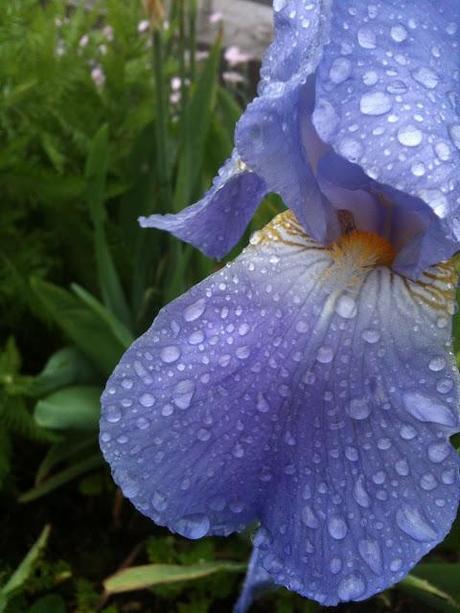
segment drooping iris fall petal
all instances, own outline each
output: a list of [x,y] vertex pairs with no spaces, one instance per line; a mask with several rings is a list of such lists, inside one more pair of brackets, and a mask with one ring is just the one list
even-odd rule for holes
[[212,534],[226,535],[259,520],[261,527],[255,542],[259,563],[275,582],[326,604],[364,599],[401,579],[449,531],[459,503],[459,460],[447,438],[458,430],[458,376],[450,349],[454,283],[453,268],[446,264],[427,270],[417,284],[404,278],[384,264],[392,258],[391,247],[375,235],[353,232],[328,249],[309,239],[291,213],[283,214],[254,238],[250,247],[235,261],[165,308],[147,333],[132,345],[111,377],[103,397],[101,445],[117,483],[138,509],[156,522],[192,539]]

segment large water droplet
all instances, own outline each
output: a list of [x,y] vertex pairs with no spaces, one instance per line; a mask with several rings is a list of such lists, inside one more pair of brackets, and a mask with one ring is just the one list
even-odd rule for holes
[[191,322],[196,320],[201,317],[205,310],[206,306],[205,299],[201,299],[190,305],[184,310],[183,317],[187,322]]
[[370,498],[365,488],[364,477],[360,476],[356,482],[354,486],[353,493],[354,498],[359,505],[363,508],[370,508]]
[[317,354],[317,358],[318,362],[325,364],[332,362],[332,361],[334,357],[334,351],[331,347],[325,346],[321,346],[323,347],[320,347]]
[[348,531],[348,527],[344,519],[337,516],[333,516],[328,519],[328,523],[327,525],[330,536],[336,540],[343,540],[346,536]]
[[145,407],[148,408],[152,407],[155,403],[155,399],[152,394],[148,393],[144,393],[140,398],[140,404]]
[[169,364],[174,362],[178,360],[181,354],[180,349],[176,346],[167,346],[162,349],[160,353],[161,360],[165,363]]
[[183,517],[173,525],[175,531],[185,537],[193,540],[202,538],[208,534],[210,527],[210,522],[208,517],[203,514],[192,514]]
[[193,398],[195,390],[195,383],[191,380],[185,380],[178,383],[174,390],[173,399],[174,404],[179,408],[184,410],[189,407]]
[[329,75],[330,80],[335,84],[339,84],[343,82],[349,78],[351,74],[352,70],[352,64],[350,60],[346,58],[340,57],[333,62],[330,70]]
[[441,357],[437,357],[432,359],[429,363],[429,368],[434,372],[438,372],[444,369],[446,365],[446,361],[445,358]]
[[420,145],[423,139],[423,134],[420,129],[413,125],[408,125],[399,129],[397,136],[400,143],[405,146],[410,147],[416,147]]
[[374,344],[378,342],[379,341],[381,336],[379,332],[377,330],[370,329],[366,330],[362,333],[363,340],[370,344]]
[[361,27],[358,32],[358,41],[360,46],[365,49],[376,49],[376,36],[375,32],[372,28],[366,27]]
[[436,463],[434,464],[441,463],[450,455],[452,449],[450,444],[446,442],[442,442],[436,443],[431,444],[428,448],[428,456],[431,462]]
[[400,43],[404,42],[407,39],[408,33],[406,29],[403,25],[399,24],[394,26],[391,29],[391,36],[395,42]]
[[413,507],[405,505],[396,512],[396,522],[400,529],[416,541],[423,542],[429,542],[437,539],[437,534],[419,510]]
[[361,112],[366,115],[377,116],[388,113],[392,107],[392,99],[386,94],[382,92],[373,92],[365,94],[361,97],[360,104]]
[[345,578],[339,583],[338,590],[338,596],[340,600],[345,602],[358,599],[359,597],[363,595],[366,589],[366,585],[364,579],[360,575],[356,574],[352,574]]
[[116,423],[120,421],[122,413],[119,407],[115,405],[110,405],[107,409],[105,415],[106,420],[110,423]]
[[312,508],[307,504],[302,511],[302,520],[304,524],[308,527],[312,529],[317,529],[319,526],[319,522]]
[[440,403],[437,399],[429,397],[417,391],[412,391],[403,393],[403,400],[406,410],[415,418],[422,422],[435,423],[447,426],[453,426],[457,425],[457,419],[448,407]]
[[161,493],[159,491],[155,491],[152,497],[152,498],[151,502],[154,509],[159,512],[165,511],[168,505],[166,497]]
[[358,420],[363,420],[370,416],[371,411],[371,407],[369,403],[364,399],[352,399],[346,407],[346,411],[351,418]]
[[370,539],[364,539],[359,542],[358,547],[359,552],[364,561],[368,564],[371,569],[376,575],[380,575],[382,571],[382,555],[380,546],[378,542]]
[[411,73],[412,75],[415,81],[416,81],[428,89],[435,89],[440,81],[439,77],[434,71],[429,68],[425,67],[420,67]]
[[355,300],[351,297],[347,295],[341,295],[337,302],[336,307],[336,311],[339,315],[345,319],[352,319],[356,316],[357,312],[357,306]]

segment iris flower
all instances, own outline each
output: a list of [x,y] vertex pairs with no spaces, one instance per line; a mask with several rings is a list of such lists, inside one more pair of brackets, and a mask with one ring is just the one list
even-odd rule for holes
[[237,127],[234,153],[203,200],[180,213],[141,219],[142,226],[165,229],[213,257],[222,258],[240,238],[260,201],[269,192],[280,194],[289,209],[252,238],[248,247],[237,259],[163,309],[151,327],[126,353],[109,381],[103,397],[100,444],[116,481],[133,504],[153,521],[191,539],[228,534],[258,524],[250,569],[238,610],[245,611],[258,584],[274,582],[326,605],[365,599],[402,579],[449,532],[459,504],[459,459],[448,438],[459,429],[459,378],[451,348],[451,317],[453,313],[456,277],[451,259],[460,241],[459,147],[460,3],[456,0],[274,0],[275,39],[264,60],[258,97],[248,107]]

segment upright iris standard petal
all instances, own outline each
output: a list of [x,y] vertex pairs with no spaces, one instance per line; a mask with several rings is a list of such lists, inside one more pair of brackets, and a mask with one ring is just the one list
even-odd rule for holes
[[298,0],[274,2],[275,20],[275,40],[265,56],[261,72],[262,80],[258,90],[260,94],[247,109],[238,125],[236,135],[237,146],[244,161],[265,179],[270,190],[280,194],[289,208],[293,210],[309,235],[322,243],[337,233],[331,205],[321,192],[315,176],[316,162],[323,147],[313,130],[311,119],[315,104],[315,82],[313,74],[321,57],[322,47],[327,38],[331,2],[327,0],[308,3]]
[[421,0],[416,2],[396,0],[381,0],[370,3],[359,0],[345,2],[335,1],[331,14],[329,42],[325,45],[317,73],[317,99],[314,122],[320,136],[343,158],[360,166],[369,177],[422,200],[434,214],[433,229],[429,225],[428,234],[434,241],[417,239],[411,257],[418,248],[420,261],[433,263],[431,251],[438,242],[436,236],[443,234],[445,247],[442,257],[451,257],[460,238],[459,209],[460,185],[458,175],[460,159],[460,124],[458,101],[460,93],[460,59],[459,46],[460,4],[455,0]]
[[153,215],[147,218],[140,218],[140,225],[145,228],[155,228],[168,231],[178,238],[193,245],[210,257],[219,259],[225,256],[235,245],[241,237],[260,202],[267,193],[267,188],[264,180],[249,170],[239,157],[236,151],[222,168],[211,189],[200,201],[177,214],[159,215]]
[[240,258],[164,309],[150,330],[127,352],[109,382],[103,398],[101,445],[117,482],[143,513],[189,538],[228,533],[258,520],[262,526],[255,542],[257,562],[276,582],[325,604],[364,599],[399,580],[446,535],[456,514],[459,500],[459,460],[447,437],[458,430],[458,375],[449,349],[454,291],[452,267],[444,265],[428,270],[416,284],[383,267],[370,267],[376,253],[385,256],[382,245],[375,237],[357,233],[327,250],[306,237],[297,221],[288,213],[279,217],[255,238]]

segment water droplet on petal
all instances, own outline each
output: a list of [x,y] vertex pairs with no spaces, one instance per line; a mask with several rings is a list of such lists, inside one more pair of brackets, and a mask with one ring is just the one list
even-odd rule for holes
[[155,399],[151,394],[147,393],[145,393],[140,397],[140,401],[141,405],[147,408],[152,407],[155,403]]
[[404,42],[407,39],[408,33],[406,29],[403,25],[399,24],[394,26],[391,29],[391,36],[395,42],[400,43]]
[[175,346],[168,346],[161,349],[160,356],[162,361],[167,364],[173,363],[179,359],[181,352],[179,348]]
[[196,320],[201,317],[205,310],[206,306],[205,299],[201,299],[188,306],[184,311],[183,315],[184,319],[188,322],[192,322]]
[[327,346],[323,346],[318,350],[317,357],[318,362],[325,364],[332,362],[332,361],[334,357],[334,350],[330,347]]
[[405,146],[410,147],[416,147],[421,144],[423,138],[423,134],[420,129],[413,125],[408,125],[401,128],[398,132],[397,136],[400,143]]
[[417,391],[403,393],[403,400],[406,410],[415,418],[422,422],[436,423],[447,426],[453,426],[457,425],[457,419],[448,407],[442,404],[435,398],[431,398]]
[[415,540],[421,542],[428,542],[437,540],[437,534],[419,510],[413,507],[405,505],[396,512],[396,521],[399,528],[409,536]]
[[370,508],[370,498],[365,488],[364,477],[360,476],[356,482],[354,486],[353,493],[354,498],[359,505],[363,508]]
[[371,569],[376,575],[380,575],[382,571],[382,554],[380,546],[378,542],[370,539],[364,539],[359,542],[358,547],[359,552],[364,561],[368,564]]
[[347,295],[341,295],[337,302],[336,307],[336,311],[339,315],[345,319],[352,319],[356,316],[357,312],[357,307],[356,303],[354,299]]
[[120,421],[121,417],[121,412],[120,408],[114,405],[110,405],[107,409],[105,415],[106,420],[110,423],[116,423]]
[[429,368],[434,372],[438,372],[444,369],[446,365],[446,361],[445,358],[441,357],[437,357],[432,359],[429,363]]
[[369,403],[364,399],[352,399],[346,407],[346,411],[351,418],[358,420],[363,420],[369,417],[371,411],[371,407]]
[[369,330],[365,330],[362,334],[363,339],[369,344],[373,344],[377,343],[380,339],[380,334],[377,330],[367,329]]
[[257,398],[257,410],[262,413],[265,413],[269,411],[270,407],[267,401],[264,396],[261,392],[259,392]]
[[192,514],[183,517],[172,526],[176,532],[185,537],[193,540],[202,538],[208,534],[210,527],[210,522],[208,517],[203,514]]
[[366,585],[364,579],[360,575],[356,574],[352,574],[345,578],[339,583],[338,590],[338,596],[340,600],[345,602],[358,599],[359,597],[363,595],[366,589]]
[[312,508],[308,504],[303,508],[302,515],[302,520],[304,524],[308,527],[312,529],[317,529],[319,526],[319,522]]
[[382,92],[373,92],[371,93],[367,93],[362,96],[360,102],[360,109],[363,114],[373,116],[379,116],[388,113],[392,107],[392,99],[386,94]]
[[154,509],[159,512],[165,511],[168,505],[166,497],[164,495],[157,491],[155,491],[152,497],[152,498],[151,502]]
[[346,536],[348,532],[348,527],[344,519],[337,516],[333,516],[328,519],[328,523],[327,525],[330,536],[336,540],[343,540]]
[[174,404],[179,408],[183,410],[189,408],[195,392],[195,383],[191,380],[184,380],[177,384],[174,390],[173,399]]
[[431,462],[436,463],[434,464],[441,463],[450,455],[452,449],[450,444],[446,442],[439,443],[435,443],[431,444],[428,448],[428,456]]

